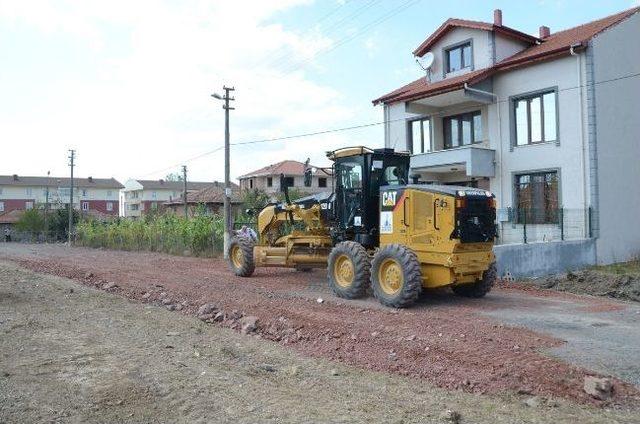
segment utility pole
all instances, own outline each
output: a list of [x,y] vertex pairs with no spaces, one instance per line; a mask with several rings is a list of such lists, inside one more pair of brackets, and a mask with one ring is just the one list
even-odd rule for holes
[[73,206],[74,184],[74,170],[75,150],[71,149],[69,150],[70,170],[70,191],[69,198],[68,221],[68,244],[70,247],[72,242],[73,222]]
[[225,165],[225,179],[224,208],[224,258],[228,259],[228,249],[230,238],[230,230],[232,225],[231,221],[230,198],[232,192],[230,182],[230,140],[229,117],[229,110],[236,110],[228,104],[236,99],[232,98],[229,93],[236,90],[232,87],[223,86],[224,96],[220,96],[219,94],[212,94],[212,97],[220,100],[224,100],[223,108],[225,111]]
[[182,165],[183,177],[183,194],[184,210],[184,214],[185,218],[188,218],[188,213],[187,192],[187,169],[186,165]]
[[50,175],[50,171],[47,171],[47,182],[45,196],[45,201],[44,222],[44,228],[45,232],[44,236],[45,240],[45,244],[48,240],[48,213],[49,205]]

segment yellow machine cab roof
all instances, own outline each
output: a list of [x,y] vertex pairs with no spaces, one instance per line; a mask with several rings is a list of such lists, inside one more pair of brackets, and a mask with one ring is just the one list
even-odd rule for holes
[[[376,151],[380,152],[386,149],[380,149],[376,150],[363,146],[356,146],[352,147],[348,147],[342,148],[332,151],[327,152],[327,156],[330,160],[334,160],[343,157],[356,156],[369,153],[375,153]],[[396,154],[405,154],[409,155],[409,152],[393,152]]]

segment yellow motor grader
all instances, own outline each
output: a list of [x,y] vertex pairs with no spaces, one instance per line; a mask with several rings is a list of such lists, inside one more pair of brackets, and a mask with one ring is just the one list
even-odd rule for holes
[[417,300],[423,289],[449,286],[456,295],[480,298],[490,291],[496,279],[495,258],[492,251],[496,230],[495,198],[491,192],[469,187],[408,183],[409,154],[388,149],[371,149],[364,147],[349,147],[326,153],[333,164],[333,191],[303,198],[293,202],[289,201],[286,185],[282,185],[286,201],[280,204],[270,204],[260,211],[257,218],[258,238],[256,243],[248,237],[236,236],[230,242],[228,255],[231,268],[237,276],[250,277],[256,266],[287,267],[303,270],[316,267],[327,267],[329,286],[338,297],[351,299],[365,296],[369,287],[382,304],[393,307],[407,307]]

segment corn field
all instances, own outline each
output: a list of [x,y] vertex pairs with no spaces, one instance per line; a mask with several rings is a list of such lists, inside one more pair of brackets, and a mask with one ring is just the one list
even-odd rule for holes
[[76,228],[75,245],[100,248],[135,251],[145,251],[162,252],[177,255],[212,257],[222,253],[223,245],[223,218],[217,215],[185,218],[168,214],[149,217],[138,220],[120,219],[108,222],[89,220],[79,222]]

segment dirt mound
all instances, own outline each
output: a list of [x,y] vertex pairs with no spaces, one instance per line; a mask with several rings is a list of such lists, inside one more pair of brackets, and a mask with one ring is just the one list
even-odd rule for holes
[[583,270],[542,278],[537,280],[533,283],[538,287],[579,294],[584,294],[609,297],[618,299],[635,301],[640,302],[640,278],[632,275],[617,275],[595,270]]

